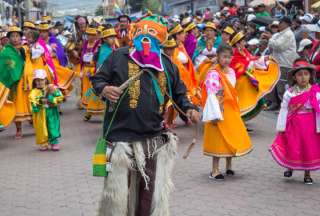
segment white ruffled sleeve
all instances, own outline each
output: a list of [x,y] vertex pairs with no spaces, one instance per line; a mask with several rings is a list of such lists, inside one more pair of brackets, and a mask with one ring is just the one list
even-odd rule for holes
[[208,95],[205,106],[204,105],[203,116],[202,122],[209,122],[215,120],[223,120],[223,116],[219,101],[216,95],[221,89],[220,79],[219,75],[216,71],[212,71],[208,73],[205,83],[207,91],[207,95]]
[[31,55],[32,59],[36,59],[40,57],[44,54],[44,51],[43,47],[39,46],[40,45],[36,45],[32,47],[31,50]]
[[279,132],[284,132],[286,130],[286,126],[288,113],[288,105],[292,95],[291,94],[289,91],[290,90],[287,90],[284,95],[283,98],[281,105],[280,111],[278,117],[276,129]]

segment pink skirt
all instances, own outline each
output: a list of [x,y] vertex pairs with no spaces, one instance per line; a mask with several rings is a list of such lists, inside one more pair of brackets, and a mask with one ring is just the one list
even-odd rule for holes
[[320,169],[320,134],[316,133],[316,118],[314,112],[310,112],[308,113],[300,113],[290,117],[287,122],[286,129],[285,133],[278,133],[276,138],[270,149],[272,155],[278,164],[286,168],[294,170],[316,170]]

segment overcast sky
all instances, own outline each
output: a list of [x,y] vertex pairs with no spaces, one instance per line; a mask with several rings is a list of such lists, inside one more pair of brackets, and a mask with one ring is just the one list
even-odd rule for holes
[[48,0],[49,3],[55,5],[55,8],[60,9],[76,9],[74,8],[81,9],[85,9],[83,8],[89,9],[93,9],[97,8],[98,5],[102,3],[102,0]]

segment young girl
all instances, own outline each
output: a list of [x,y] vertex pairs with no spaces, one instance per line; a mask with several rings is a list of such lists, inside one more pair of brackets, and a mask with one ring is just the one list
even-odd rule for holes
[[46,71],[42,69],[39,69],[34,72],[33,88],[30,93],[29,98],[31,106],[33,118],[33,124],[35,129],[36,137],[36,142],[40,147],[40,151],[47,151],[50,144],[53,151],[59,151],[60,148],[58,138],[62,137],[61,136],[60,131],[60,119],[59,115],[58,104],[62,103],[64,98],[61,92],[57,87],[51,84],[49,86]]
[[294,63],[292,71],[289,74],[289,80],[291,87],[285,92],[281,106],[277,124],[277,131],[279,132],[270,150],[272,155],[278,164],[288,169],[284,172],[284,176],[288,178],[292,176],[294,170],[305,170],[304,180],[305,184],[312,184],[313,182],[309,171],[320,169],[320,111],[319,107],[320,99],[320,90],[318,85],[314,84],[314,70],[305,59],[297,59]]
[[204,141],[203,148],[204,154],[213,157],[212,171],[209,176],[210,179],[223,180],[224,176],[219,169],[219,162],[220,158],[226,158],[226,174],[231,176],[235,174],[232,168],[232,157],[242,156],[248,153],[252,150],[252,145],[244,124],[241,118],[237,94],[235,89],[236,81],[236,76],[234,70],[229,67],[229,65],[232,55],[232,49],[229,45],[221,44],[217,51],[217,64],[212,66],[208,73],[204,83],[202,87],[204,91],[203,95],[206,99],[203,114],[203,121],[205,122],[204,133]]

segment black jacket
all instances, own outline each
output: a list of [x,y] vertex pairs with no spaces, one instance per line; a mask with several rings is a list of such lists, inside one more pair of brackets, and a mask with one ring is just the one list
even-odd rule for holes
[[[137,107],[133,109],[129,105],[129,95],[126,95],[119,108],[111,128],[110,132],[107,137],[107,140],[112,142],[119,141],[129,142],[132,141],[141,141],[147,138],[151,138],[160,135],[164,130],[162,124],[163,120],[163,116],[160,111],[160,106],[155,92],[150,74],[145,72],[140,78],[140,94]],[[91,78],[92,85],[97,95],[101,94],[105,86],[119,86],[128,80],[128,63],[130,59],[128,46],[119,49],[111,54],[109,58],[104,63],[96,75]],[[185,112],[189,109],[196,109],[195,105],[192,105],[186,96],[186,88],[179,76],[179,73],[177,68],[166,55],[162,55],[163,62],[170,78],[170,84],[172,91],[172,97],[177,105]],[[107,109],[105,119],[104,129],[106,129],[110,123],[112,112]],[[159,72],[152,69],[152,73],[157,77]]]

